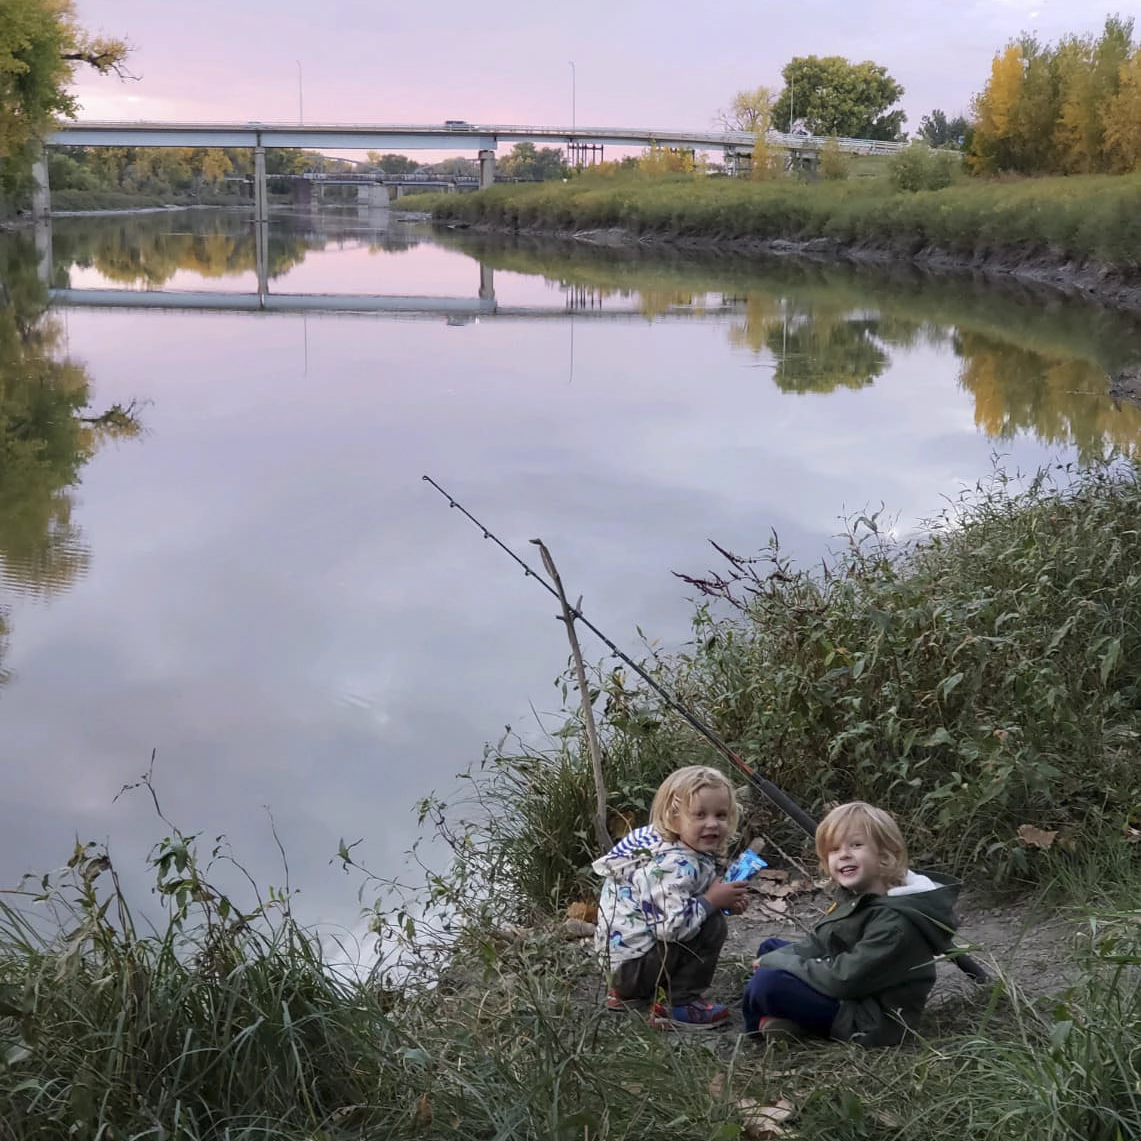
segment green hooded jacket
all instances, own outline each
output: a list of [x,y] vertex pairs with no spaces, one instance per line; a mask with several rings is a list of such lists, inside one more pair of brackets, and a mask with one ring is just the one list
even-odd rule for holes
[[909,1030],[916,1030],[927,998],[936,980],[935,957],[949,950],[957,924],[953,908],[961,885],[944,877],[908,872],[905,883],[885,894],[846,894],[804,940],[764,954],[758,965],[788,972],[823,994],[839,1000],[839,1010],[830,1029],[832,1037],[866,1046],[896,1045]]

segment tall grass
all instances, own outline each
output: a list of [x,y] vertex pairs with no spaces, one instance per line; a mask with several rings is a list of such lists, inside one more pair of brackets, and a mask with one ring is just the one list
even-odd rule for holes
[[[897,1141],[921,1135],[933,1141],[1004,1141],[1031,1137],[1038,1141],[1133,1141],[1141,1131],[1141,931],[1133,912],[1091,914],[1073,944],[1076,983],[1055,998],[1033,1002],[1004,975],[996,1000],[976,1016],[975,1024],[936,1042],[920,1053],[855,1059],[839,1081],[821,1065],[808,1061],[800,1081],[805,1091],[802,1136],[825,1135],[836,1141],[854,1141],[872,1136]],[[813,1077],[832,1078],[807,1088]]]
[[802,185],[789,181],[764,182],[672,176],[651,178],[628,175],[608,178],[585,177],[568,182],[494,187],[472,195],[436,195],[417,204],[440,220],[488,224],[509,229],[584,230],[620,227],[637,236],[720,240],[829,239],[845,244],[871,244],[905,255],[933,247],[970,261],[1015,254],[1096,262],[1131,274],[1141,267],[1141,175],[963,182],[942,189],[909,193],[896,191],[885,177]]

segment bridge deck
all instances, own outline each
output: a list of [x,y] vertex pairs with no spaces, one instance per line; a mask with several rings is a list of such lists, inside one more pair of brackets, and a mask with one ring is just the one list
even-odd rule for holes
[[[727,149],[747,153],[755,146],[755,136],[748,132],[718,132],[647,128],[536,126],[509,124],[463,124],[459,126],[412,124],[315,124],[258,122],[236,123],[191,123],[86,121],[62,124],[44,140],[51,146],[301,147],[334,149],[451,150],[495,150],[501,142],[581,143],[630,147],[658,146],[700,150]],[[817,151],[825,144],[825,138],[771,131],[767,136],[768,145],[796,151]],[[866,154],[890,154],[908,144],[875,140],[842,138],[838,140],[841,150]]]

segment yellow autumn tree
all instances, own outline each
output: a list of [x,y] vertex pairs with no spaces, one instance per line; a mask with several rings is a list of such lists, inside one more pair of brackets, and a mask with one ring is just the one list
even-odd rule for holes
[[1141,169],[1141,48],[1119,69],[1119,90],[1102,108],[1102,121],[1104,129],[1104,144],[1109,170],[1114,173],[1129,173]]
[[974,98],[972,105],[975,128],[971,152],[968,157],[968,164],[973,171],[980,174],[989,174],[1012,168],[1013,151],[1012,142],[1013,125],[1022,89],[1024,62],[1021,47],[1012,42],[1002,53],[995,56],[988,81],[982,92]]
[[652,146],[643,152],[638,161],[638,171],[653,176],[676,173],[694,174],[700,167],[693,152],[659,146]]
[[1101,37],[1071,37],[1062,41],[1057,49],[1055,66],[1060,103],[1055,136],[1058,158],[1057,169],[1065,173],[1087,173],[1104,171],[1109,166],[1105,146],[1105,108],[1115,97],[1121,84],[1121,71],[1131,57],[1133,23],[1118,17],[1108,17]]

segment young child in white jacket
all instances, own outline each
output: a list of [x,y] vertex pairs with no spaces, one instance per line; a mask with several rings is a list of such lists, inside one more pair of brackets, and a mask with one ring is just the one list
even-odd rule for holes
[[[724,1005],[704,1001],[728,930],[724,913],[742,914],[746,905],[746,883],[722,881],[719,863],[737,826],[738,810],[732,786],[722,772],[706,766],[690,766],[674,771],[657,790],[651,809],[650,824],[631,832],[591,866],[604,879],[594,942],[609,964],[610,977],[606,1009],[621,1011],[633,1002],[652,1001],[650,1023],[662,1029],[703,1030],[725,1026],[730,1013]],[[665,1002],[652,1002],[662,991]]]

